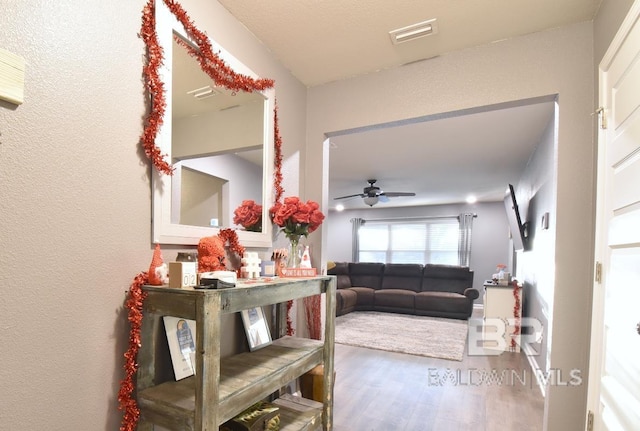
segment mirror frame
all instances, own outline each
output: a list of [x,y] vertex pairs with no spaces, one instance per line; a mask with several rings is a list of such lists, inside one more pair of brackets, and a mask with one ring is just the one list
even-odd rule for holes
[[[262,232],[252,232],[243,230],[234,226],[224,226],[219,228],[184,225],[171,223],[171,175],[164,174],[157,169],[153,169],[152,182],[153,195],[152,200],[153,243],[177,245],[197,245],[201,238],[216,235],[224,228],[234,228],[240,242],[244,247],[261,247],[268,248],[272,246],[272,225],[268,212],[273,203],[273,188],[274,138],[275,92],[272,86],[259,92],[265,97],[264,116],[262,207]],[[155,27],[158,43],[164,53],[164,58],[158,70],[160,80],[164,85],[166,100],[164,119],[155,138],[155,145],[166,160],[171,160],[172,110],[171,102],[172,70],[172,46],[174,32],[185,40],[192,41],[183,22],[193,23],[174,1],[171,5],[179,7],[180,17],[167,6],[163,0],[157,0],[155,6]],[[223,48],[208,38],[211,49],[235,74],[244,75],[254,81],[261,79],[254,72]],[[203,59],[210,66],[217,63],[208,58]],[[203,60],[196,58],[197,62]]]

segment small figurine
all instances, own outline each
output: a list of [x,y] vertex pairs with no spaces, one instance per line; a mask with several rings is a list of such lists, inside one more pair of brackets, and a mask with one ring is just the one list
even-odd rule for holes
[[312,267],[310,257],[309,245],[305,245],[300,264],[301,269],[302,268],[310,268]]
[[168,284],[169,281],[167,265],[164,263],[160,246],[160,244],[156,244],[154,250],[152,260],[148,272],[148,281],[150,285],[154,285],[159,286],[159,285]]

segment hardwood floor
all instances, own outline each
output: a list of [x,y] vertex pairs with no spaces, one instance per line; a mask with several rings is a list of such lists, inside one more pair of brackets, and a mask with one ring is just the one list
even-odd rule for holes
[[469,356],[467,348],[462,362],[416,356],[336,344],[335,349],[336,382],[334,392],[334,431],[512,431],[542,431],[543,406],[544,401],[524,353],[506,353],[496,356]]

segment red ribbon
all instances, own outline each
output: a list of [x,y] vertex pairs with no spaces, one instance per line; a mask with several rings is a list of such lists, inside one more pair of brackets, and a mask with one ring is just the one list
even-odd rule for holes
[[520,293],[520,289],[516,280],[512,282],[513,287],[514,305],[513,311],[514,321],[515,319],[514,329],[512,333],[511,342],[511,349],[515,351],[516,345],[516,337],[520,336],[521,326],[521,321],[520,308],[521,304]]
[[118,398],[120,410],[124,410],[124,413],[120,428],[121,431],[135,431],[139,419],[140,413],[136,400],[132,395],[135,389],[134,378],[138,369],[138,365],[136,361],[138,352],[141,346],[141,342],[140,337],[143,313],[143,303],[147,293],[142,290],[143,285],[148,283],[148,274],[145,272],[141,272],[134,279],[128,292],[128,298],[125,303],[125,307],[129,310],[128,317],[130,324],[129,349],[124,353],[125,361],[124,367],[125,373],[125,378],[120,382],[120,386]]

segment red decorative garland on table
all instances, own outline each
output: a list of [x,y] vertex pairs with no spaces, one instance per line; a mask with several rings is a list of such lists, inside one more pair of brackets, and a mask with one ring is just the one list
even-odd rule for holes
[[136,400],[132,396],[135,386],[133,379],[138,369],[138,365],[136,361],[138,352],[141,345],[140,333],[141,331],[143,303],[147,293],[142,290],[142,286],[148,282],[148,274],[145,272],[141,272],[134,279],[130,287],[125,307],[129,310],[128,319],[130,326],[129,347],[127,351],[124,355],[125,359],[125,378],[121,381],[118,398],[120,410],[124,410],[120,431],[135,431],[139,419],[140,413]]
[[232,229],[229,228],[225,229],[221,229],[218,234],[218,235],[222,240],[225,245],[228,241],[229,249],[235,253],[241,258],[244,257],[245,247],[240,244],[236,231]]
[[521,303],[520,294],[520,288],[517,282],[517,280],[513,280],[512,283],[513,288],[514,304],[513,312],[514,320],[514,329],[512,333],[511,342],[511,349],[514,350],[516,349],[516,338],[520,335],[521,327],[521,322],[520,307]]

